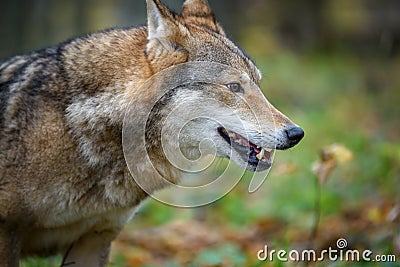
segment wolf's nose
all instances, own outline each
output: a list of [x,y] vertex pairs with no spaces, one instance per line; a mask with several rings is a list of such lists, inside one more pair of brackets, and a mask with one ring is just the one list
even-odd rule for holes
[[301,127],[295,126],[290,128],[284,131],[286,132],[286,133],[291,146],[293,146],[299,143],[300,141],[304,136],[304,132]]

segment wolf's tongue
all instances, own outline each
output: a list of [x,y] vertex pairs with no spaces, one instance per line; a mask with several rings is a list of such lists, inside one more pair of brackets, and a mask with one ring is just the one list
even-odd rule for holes
[[262,148],[261,147],[257,147],[257,146],[249,142],[249,146],[253,148],[255,153],[258,154],[261,152]]

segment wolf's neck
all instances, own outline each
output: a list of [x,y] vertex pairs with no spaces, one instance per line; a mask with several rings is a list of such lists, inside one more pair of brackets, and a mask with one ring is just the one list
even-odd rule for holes
[[66,111],[66,116],[72,132],[79,142],[80,151],[93,167],[103,161],[110,162],[111,149],[117,150],[122,154],[121,140],[123,119],[129,102],[130,91],[138,89],[143,82],[151,76],[144,52],[146,44],[147,32],[146,28],[132,28],[130,29],[118,29],[92,34],[86,37],[76,39],[64,45],[60,56],[62,66],[65,71],[69,94],[73,97],[71,102]]
[[105,91],[113,93],[121,92],[127,88],[141,83],[147,79],[153,74],[145,55],[145,51],[147,40],[147,29],[143,27],[141,28],[118,29],[92,34],[86,37],[76,39],[64,45],[62,52],[62,64],[67,75],[70,88],[74,90],[80,90],[86,94],[94,94]]
[[[140,92],[141,85],[154,74],[146,57],[145,52],[147,41],[147,28],[141,28],[123,30],[114,30],[110,32],[93,34],[86,38],[82,38],[65,45],[63,55],[63,64],[68,76],[70,89],[75,91],[73,100],[67,109],[67,119],[71,132],[79,143],[80,154],[92,168],[109,168],[111,172],[118,174],[127,172],[122,144],[123,121],[132,99],[136,99],[137,112],[133,114],[133,118],[146,118],[147,114],[140,114],[144,110],[151,110],[153,103],[150,99],[154,94],[154,88]],[[140,179],[146,179],[149,192],[165,185],[158,177],[152,177],[157,173],[151,170],[150,162],[144,161],[143,157],[135,157],[135,162],[142,170]],[[178,175],[166,162],[165,158],[161,157],[155,160],[155,164],[161,167],[157,170],[167,177],[177,177]],[[131,184],[132,188],[137,186],[133,184],[128,175],[108,178],[111,190],[118,179],[122,183]],[[136,136],[129,145],[135,146],[141,140],[142,136]],[[136,123],[134,119],[133,130],[143,126]],[[128,134],[134,135],[135,130]],[[122,190],[129,191],[129,187]]]

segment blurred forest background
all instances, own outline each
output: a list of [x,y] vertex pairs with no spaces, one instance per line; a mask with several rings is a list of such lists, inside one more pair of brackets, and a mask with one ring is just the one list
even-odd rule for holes
[[[276,261],[258,262],[257,251],[267,245],[272,249],[299,249],[314,248],[318,251],[336,246],[337,238],[346,238],[350,249],[370,249],[375,254],[394,254],[399,259],[400,245],[400,107],[400,1],[394,0],[209,0],[217,17],[230,35],[256,62],[264,74],[263,92],[273,104],[305,129],[306,137],[298,146],[287,152],[277,152],[272,170],[261,190],[254,194],[247,194],[248,183],[242,182],[227,196],[212,205],[196,209],[179,209],[160,204],[152,200],[147,201],[132,222],[123,232],[113,246],[111,266],[179,267],[184,266],[202,267],[221,266],[293,266],[297,264]],[[111,27],[146,24],[145,0],[130,0],[0,0],[0,35],[0,58],[52,45],[69,38]],[[400,266],[395,263],[338,262],[306,263],[311,266]],[[60,256],[46,260],[32,259],[24,260],[22,266],[58,266]],[[182,1],[163,0],[167,5],[179,12]]]

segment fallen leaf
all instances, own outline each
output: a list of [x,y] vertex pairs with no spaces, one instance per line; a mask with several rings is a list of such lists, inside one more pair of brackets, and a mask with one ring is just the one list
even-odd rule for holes
[[322,149],[320,156],[320,160],[312,164],[312,170],[318,178],[318,180],[321,185],[325,183],[331,174],[338,164],[341,164],[349,161],[353,159],[353,153],[342,144],[332,144]]

